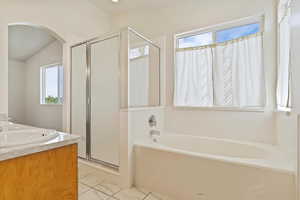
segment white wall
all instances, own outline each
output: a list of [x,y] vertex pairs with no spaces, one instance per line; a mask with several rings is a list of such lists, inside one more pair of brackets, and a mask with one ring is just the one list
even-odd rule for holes
[[291,56],[292,56],[291,60],[293,76],[293,98],[292,100],[295,113],[298,114],[297,117],[298,124],[297,137],[298,148],[297,149],[298,154],[297,155],[298,162],[297,171],[297,200],[299,200],[300,198],[300,170],[299,159],[300,145],[299,128],[300,120],[299,116],[300,110],[300,70],[299,65],[300,67],[300,55],[299,57],[300,47],[299,43],[300,41],[300,1],[298,0],[294,0],[296,1],[293,1],[292,13],[291,28],[292,26],[291,33]]
[[[191,1],[171,6],[166,8],[142,10],[128,13],[123,13],[113,18],[113,22],[116,27],[131,26],[149,37],[154,38],[162,36],[166,37],[166,100],[168,108],[165,114],[165,126],[168,131],[206,136],[223,137],[234,139],[270,143],[277,143],[276,128],[276,119],[275,114],[269,111],[273,109],[275,104],[276,62],[276,1],[270,0],[263,1],[259,0],[247,1],[249,0],[229,0],[225,3],[215,0],[210,1]],[[173,79],[173,34],[222,23],[263,13],[265,14],[265,37],[264,42],[265,52],[265,64],[267,84],[267,112],[234,112],[224,111],[198,110],[188,109],[190,110],[175,109],[171,107],[172,103]]]
[[[46,0],[42,1],[30,0],[23,1],[19,0],[2,0],[0,3],[0,57],[5,59],[0,59],[0,112],[4,112],[7,113],[8,107],[8,53],[7,49],[8,47],[7,43],[8,37],[8,24],[17,23],[28,23],[45,27],[51,30],[65,40],[64,51],[64,56],[63,63],[67,71],[68,71],[70,67],[69,56],[70,52],[69,47],[73,44],[96,36],[106,32],[110,29],[110,18],[93,5],[87,1],[81,0]],[[65,129],[69,119],[67,114],[68,112],[68,105],[64,109],[64,121]],[[65,80],[66,84],[66,88],[69,88],[69,76],[66,74]],[[69,93],[67,89],[66,101],[69,102]]]
[[62,131],[63,114],[63,110],[62,105],[40,105],[40,67],[47,65],[58,63],[62,63],[63,47],[61,41],[55,41],[44,48],[37,53],[26,61],[26,69],[25,73],[26,79],[26,87],[25,91],[26,103],[25,108],[26,118],[25,123],[36,127],[49,128],[58,130]]
[[276,116],[276,125],[278,141],[280,147],[283,151],[287,152],[290,160],[296,161],[297,153],[297,135],[298,127],[297,116],[296,114],[286,113],[278,113]]
[[21,123],[25,123],[25,105],[26,101],[25,96],[25,90],[26,84],[25,78],[26,66],[24,62],[19,61],[10,59],[8,63],[9,63],[9,81],[8,85],[9,89],[8,88],[9,94],[8,103],[9,117],[11,117],[14,122]]

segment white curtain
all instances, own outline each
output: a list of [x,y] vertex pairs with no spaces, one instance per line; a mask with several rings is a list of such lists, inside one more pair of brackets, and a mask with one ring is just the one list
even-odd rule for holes
[[176,62],[175,77],[174,106],[213,106],[213,97],[212,74],[212,48],[208,47],[210,48],[180,50],[176,52]]
[[214,77],[214,84],[215,104],[218,106],[241,107],[263,107],[265,104],[265,83],[263,63],[262,52],[262,33],[257,33],[259,34],[249,36],[218,45],[215,50]]
[[290,5],[290,1],[280,1],[278,9],[278,31],[279,31],[278,35],[279,49],[278,53],[279,61],[277,73],[277,105],[278,109],[285,108],[290,108],[291,104],[291,92],[290,83],[291,79],[290,74],[290,34],[291,36],[290,29],[290,19],[291,13],[289,3]]
[[217,106],[240,107],[263,107],[265,104],[265,81],[263,63],[263,52],[262,33],[252,35],[224,43],[203,47],[200,49],[177,49],[176,56],[175,82],[174,101],[174,106]]

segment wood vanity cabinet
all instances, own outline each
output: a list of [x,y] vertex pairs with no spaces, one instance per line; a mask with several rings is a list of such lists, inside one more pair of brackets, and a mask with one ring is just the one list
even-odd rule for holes
[[8,160],[0,161],[0,200],[78,200],[78,190],[77,183],[78,179],[77,152],[77,144],[70,145],[36,153]]

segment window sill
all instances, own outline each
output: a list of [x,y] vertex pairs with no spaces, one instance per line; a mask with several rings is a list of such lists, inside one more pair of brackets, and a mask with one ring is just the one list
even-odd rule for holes
[[176,110],[183,110],[190,111],[194,110],[211,111],[223,111],[240,112],[265,112],[265,108],[263,107],[256,107],[250,108],[252,107],[246,108],[228,107],[215,107],[217,106],[212,107],[208,107],[186,106],[174,106],[173,104],[172,108]]
[[276,112],[282,112],[291,113],[292,112],[292,108],[284,107],[278,107],[276,110]]
[[125,112],[136,111],[153,110],[157,110],[166,108],[163,106],[162,106],[146,106],[142,107],[138,107],[122,108],[120,110],[121,112]]
[[42,106],[51,106],[49,107],[54,106],[63,106],[63,104],[39,104]]

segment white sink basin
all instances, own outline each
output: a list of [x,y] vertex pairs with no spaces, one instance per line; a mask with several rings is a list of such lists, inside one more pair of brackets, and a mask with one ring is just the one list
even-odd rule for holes
[[0,148],[14,147],[19,146],[44,142],[51,140],[55,138],[59,135],[55,130],[37,129],[32,129],[30,130],[22,130],[12,131],[0,132]]
[[34,127],[18,124],[17,124],[10,122],[6,122],[0,121],[0,133],[6,131],[15,131],[27,129],[34,129]]

